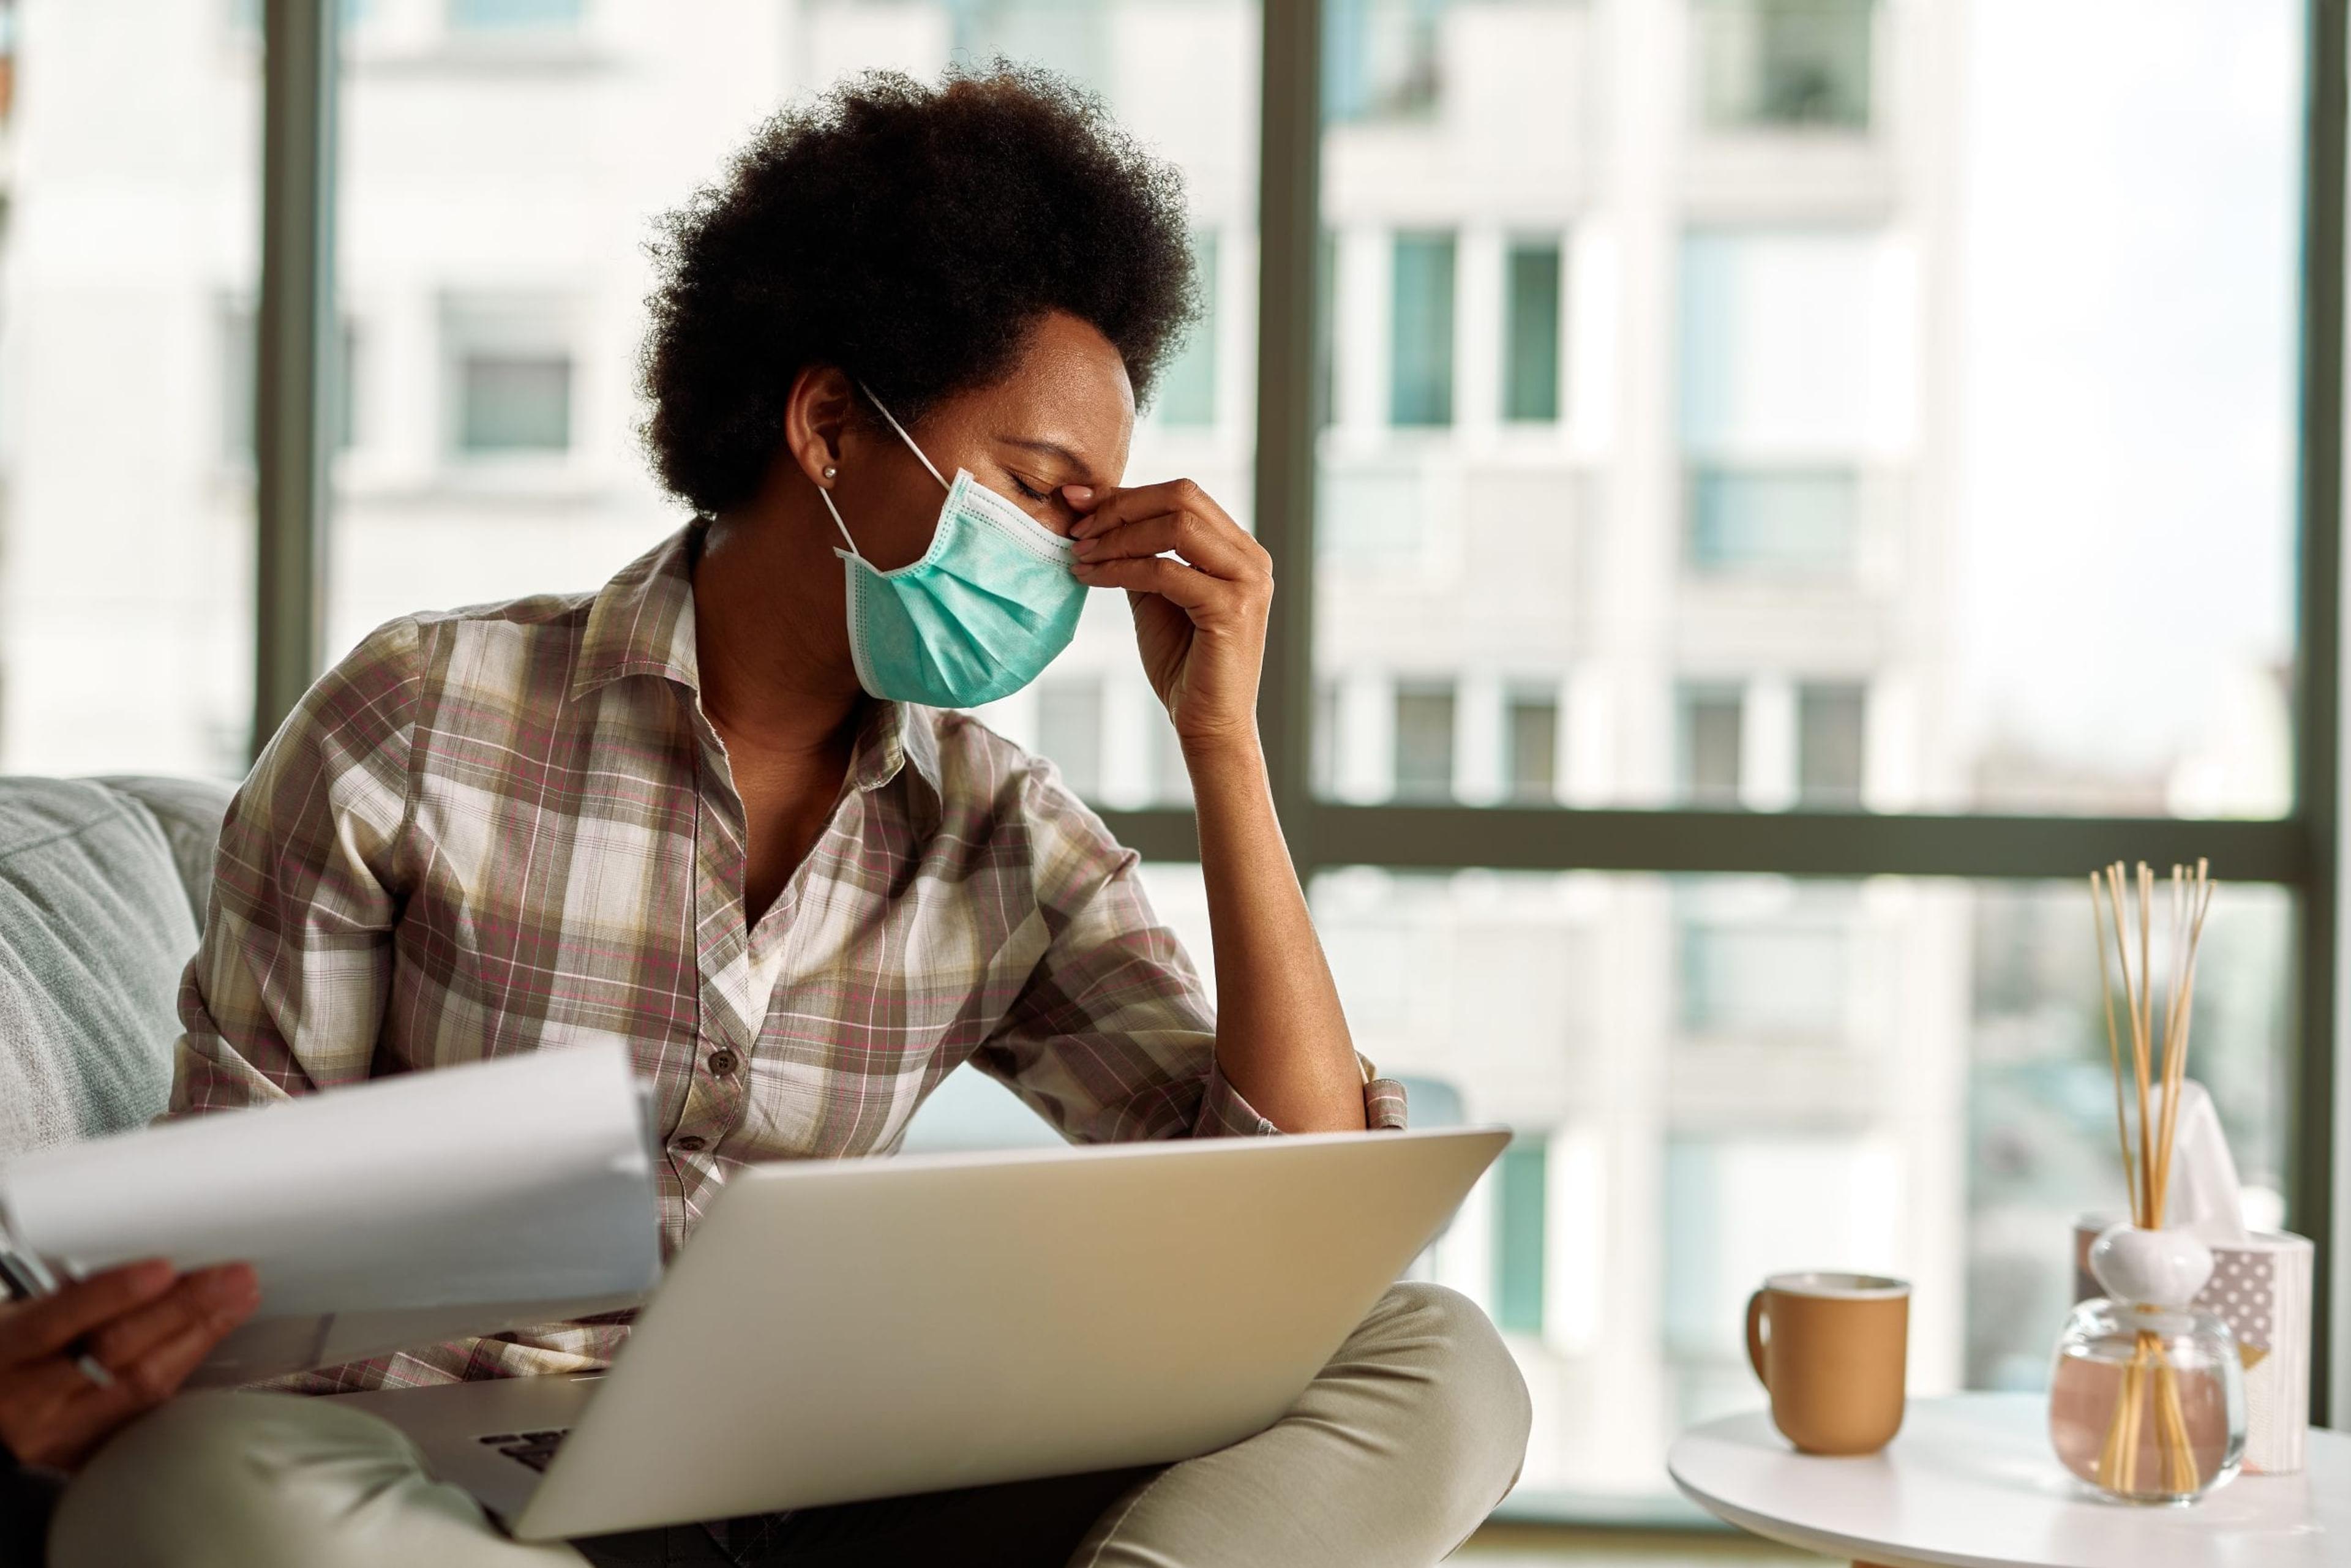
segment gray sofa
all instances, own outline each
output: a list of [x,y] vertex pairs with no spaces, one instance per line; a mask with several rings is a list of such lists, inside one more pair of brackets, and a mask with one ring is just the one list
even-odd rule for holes
[[0,1155],[138,1125],[162,1110],[170,1089],[179,977],[200,934],[218,831],[232,787],[214,781],[155,778],[90,779],[0,778]]

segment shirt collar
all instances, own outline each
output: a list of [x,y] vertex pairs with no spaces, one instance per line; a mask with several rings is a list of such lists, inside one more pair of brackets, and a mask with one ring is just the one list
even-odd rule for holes
[[851,784],[861,792],[880,788],[911,765],[914,775],[936,799],[941,786],[935,710],[896,702],[878,702],[860,735],[851,762]]
[[[699,695],[692,573],[702,543],[698,521],[672,535],[624,568],[594,597],[586,622],[569,695],[575,701],[622,677],[638,674],[654,674]],[[935,710],[886,701],[875,704],[853,749],[850,768],[852,785],[862,792],[879,789],[912,763],[915,776],[937,797],[941,782]]]
[[587,617],[569,695],[575,701],[626,675],[656,674],[699,694],[691,569],[700,549],[699,524],[674,533],[624,568],[597,593]]

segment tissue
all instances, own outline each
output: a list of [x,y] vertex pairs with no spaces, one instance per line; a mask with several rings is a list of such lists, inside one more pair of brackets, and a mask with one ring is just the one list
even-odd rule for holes
[[[2171,1168],[2168,1178],[2165,1228],[2188,1231],[2216,1249],[2225,1245],[2240,1245],[2247,1240],[2239,1176],[2211,1099],[2201,1084],[2190,1080],[2182,1082]],[[2150,1115],[2161,1118],[2163,1092],[2158,1090],[2150,1101]]]

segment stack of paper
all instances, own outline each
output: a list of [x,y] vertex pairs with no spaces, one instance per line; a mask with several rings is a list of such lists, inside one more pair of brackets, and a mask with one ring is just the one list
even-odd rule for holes
[[0,1224],[20,1246],[80,1274],[136,1259],[162,1256],[185,1270],[241,1259],[256,1266],[263,1295],[256,1315],[215,1350],[191,1385],[236,1384],[415,1345],[634,1305],[660,1274],[659,1225],[644,1113],[624,1049],[616,1044],[559,1050],[373,1082],[256,1110],[214,1114],[26,1154],[0,1165]]

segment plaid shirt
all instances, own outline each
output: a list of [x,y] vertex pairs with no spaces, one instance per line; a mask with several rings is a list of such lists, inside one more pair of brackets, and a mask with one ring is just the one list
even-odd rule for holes
[[[1275,1132],[1219,1072],[1213,1018],[1184,951],[1149,909],[1135,865],[1053,771],[961,713],[877,703],[856,741],[840,800],[819,840],[755,930],[745,930],[745,817],[722,744],[699,706],[690,572],[699,537],[689,528],[633,562],[600,592],[404,618],[378,630],[305,695],[229,808],[204,937],[183,983],[173,1113],[244,1106],[396,1072],[605,1040],[624,1040],[655,1096],[664,1246],[682,1244],[735,1167],[751,1161],[890,1153],[929,1091],[967,1060],[1004,1082],[1075,1143]],[[315,1392],[577,1370],[609,1362],[626,1326],[591,1321],[423,1349],[298,1379]],[[1370,1125],[1402,1125],[1402,1090],[1378,1080],[1364,1090]]]

